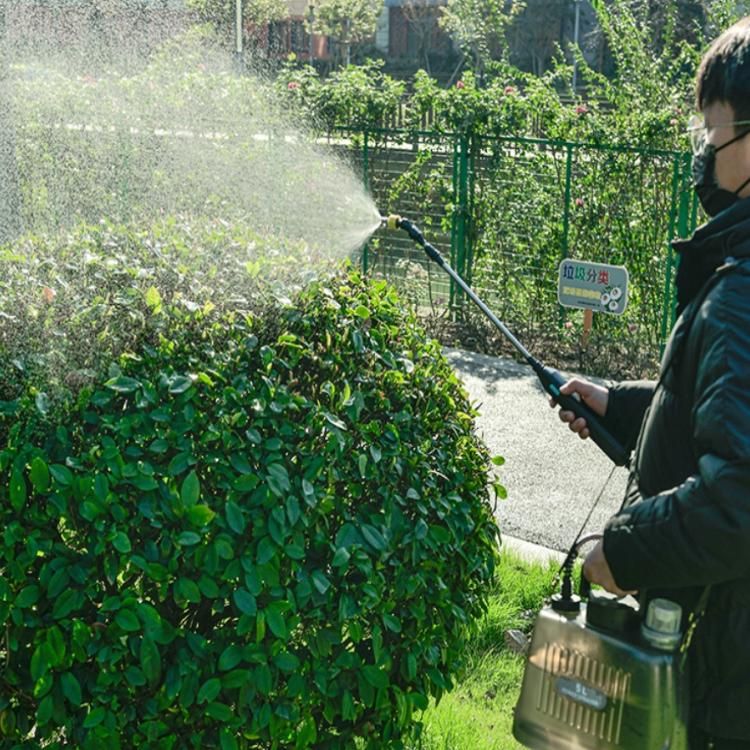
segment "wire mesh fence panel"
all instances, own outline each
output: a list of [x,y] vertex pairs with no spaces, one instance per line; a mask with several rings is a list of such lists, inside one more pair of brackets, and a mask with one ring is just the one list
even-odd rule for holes
[[[380,130],[348,134],[349,146],[382,214],[395,212],[417,221],[429,239],[499,315],[521,333],[556,332],[566,320],[581,321],[581,312],[561,309],[557,296],[559,265],[566,258],[626,266],[630,279],[628,307],[622,316],[596,315],[593,328],[605,338],[634,342],[658,352],[671,325],[673,262],[668,243],[673,236],[686,236],[696,223],[687,161],[684,154],[623,148],[609,145],[568,143],[538,139]],[[382,232],[372,240],[365,254],[365,265],[406,289],[413,304],[462,310],[464,301],[447,279],[403,233]]]
[[622,318],[598,315],[595,325],[602,331],[638,330],[653,347],[660,344],[662,318],[665,311],[665,276],[673,272],[667,246],[675,228],[676,198],[674,182],[675,161],[680,155],[631,151],[529,140],[484,140],[475,174],[473,278],[476,286],[506,318],[530,329],[557,326],[566,316],[557,304],[558,268],[564,257],[625,266],[630,274],[630,302]]
[[516,328],[534,329],[556,319],[559,312],[556,299],[556,272],[565,247],[565,190],[566,150],[544,143],[484,139],[475,164],[473,214],[473,257],[472,274],[475,287],[493,309]]
[[[350,147],[358,160],[358,168],[365,177],[372,196],[382,215],[397,213],[416,221],[439,251],[448,258],[451,252],[453,183],[454,179],[455,137],[435,133],[408,133],[404,131],[369,131],[365,134],[349,134],[340,130],[337,135],[349,135]],[[363,261],[371,272],[382,275],[394,282],[414,305],[441,308],[447,306],[450,295],[449,279],[434,266],[406,235],[400,232],[388,232],[374,237],[363,252]]]
[[599,316],[598,325],[605,330],[626,327],[655,347],[661,343],[662,319],[670,302],[665,296],[665,277],[672,272],[669,242],[675,229],[673,217],[677,208],[673,185],[675,155],[613,151],[580,147],[576,152],[570,226],[569,255],[576,258],[626,266],[630,277],[628,306],[620,319],[614,316]]

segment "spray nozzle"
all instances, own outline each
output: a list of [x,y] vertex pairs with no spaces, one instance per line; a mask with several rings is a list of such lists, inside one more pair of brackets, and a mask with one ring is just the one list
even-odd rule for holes
[[391,229],[395,229],[399,228],[401,220],[400,216],[396,214],[391,214],[387,216],[381,216],[381,227]]
[[395,214],[392,214],[387,217],[381,217],[381,226],[386,226],[390,229],[401,229],[405,231],[413,241],[423,248],[430,259],[439,265],[444,267],[447,265],[437,249],[430,243],[426,241],[421,231],[414,222]]

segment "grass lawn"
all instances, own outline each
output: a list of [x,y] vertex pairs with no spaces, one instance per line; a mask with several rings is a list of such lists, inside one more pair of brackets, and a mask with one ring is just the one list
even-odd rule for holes
[[517,750],[522,747],[512,736],[513,709],[518,697],[524,666],[524,658],[507,650],[502,636],[506,629],[517,628],[530,633],[536,613],[543,601],[551,592],[551,585],[558,566],[553,562],[548,567],[523,561],[504,551],[489,602],[489,610],[470,640],[467,668],[453,691],[443,697],[439,704],[430,706],[424,716],[425,730],[423,738],[414,750]]

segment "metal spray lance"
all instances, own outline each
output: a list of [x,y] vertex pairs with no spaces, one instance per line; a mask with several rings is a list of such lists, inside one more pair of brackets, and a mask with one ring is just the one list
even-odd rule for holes
[[599,416],[578,399],[572,396],[562,394],[559,389],[567,381],[560,372],[543,364],[532,355],[494,314],[473,290],[445,260],[434,246],[426,241],[421,231],[411,220],[395,215],[381,218],[381,225],[393,229],[402,229],[420,246],[424,249],[428,257],[444,270],[458,285],[520,353],[535,372],[544,389],[564,409],[572,411],[576,416],[585,418],[591,438],[617,466],[627,465],[629,454],[602,424]]

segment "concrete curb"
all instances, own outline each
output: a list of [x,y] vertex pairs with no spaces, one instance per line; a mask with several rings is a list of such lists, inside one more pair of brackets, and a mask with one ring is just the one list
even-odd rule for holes
[[549,561],[553,561],[558,564],[562,564],[565,558],[565,553],[539,545],[505,534],[501,534],[502,548],[506,549],[512,552],[524,561],[540,563],[546,565]]

